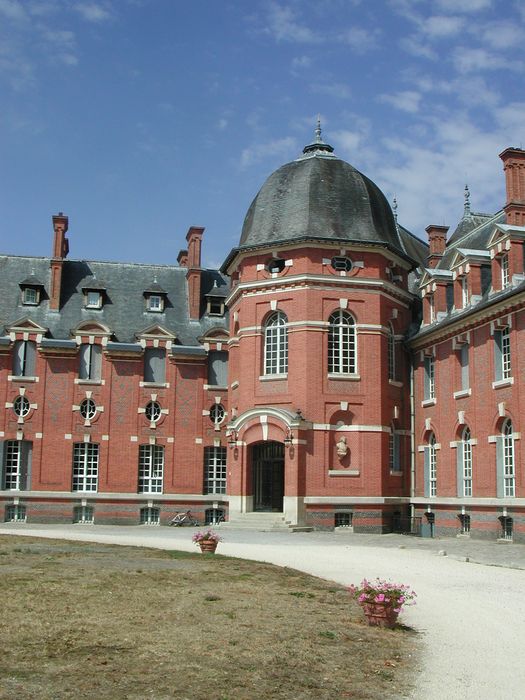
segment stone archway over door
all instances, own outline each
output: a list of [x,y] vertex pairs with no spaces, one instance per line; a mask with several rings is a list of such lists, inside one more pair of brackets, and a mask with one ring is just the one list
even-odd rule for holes
[[284,484],[284,444],[277,442],[265,442],[252,446],[253,505],[254,511],[262,511],[283,512]]

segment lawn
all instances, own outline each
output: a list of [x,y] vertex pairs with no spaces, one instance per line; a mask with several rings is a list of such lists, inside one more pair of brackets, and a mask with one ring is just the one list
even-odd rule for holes
[[0,657],[0,699],[5,700],[63,700],[67,699],[126,700],[341,700],[372,700],[402,698],[408,693],[415,666],[418,639],[412,630],[400,626],[393,630],[373,629],[365,625],[361,611],[344,588],[290,569],[219,556],[0,535],[0,591],[2,606],[2,653]]

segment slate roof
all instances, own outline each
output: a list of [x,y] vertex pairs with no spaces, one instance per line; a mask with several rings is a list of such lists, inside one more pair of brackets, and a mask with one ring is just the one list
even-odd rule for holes
[[[113,334],[113,340],[122,343],[136,343],[135,335],[154,325],[158,324],[176,336],[178,343],[185,346],[197,346],[200,338],[213,328],[227,328],[227,317],[202,315],[199,321],[189,320],[186,275],[186,268],[173,266],[73,260],[65,259],[63,266],[61,307],[60,312],[49,310],[50,258],[43,258],[16,256],[0,256],[0,278],[2,282],[3,292],[0,296],[0,335],[5,334],[6,327],[23,318],[29,318],[40,325],[49,329],[48,338],[70,339],[72,330],[82,322],[93,320],[107,326]],[[40,304],[36,306],[23,305],[19,284],[32,274],[44,283]],[[166,293],[164,312],[147,311],[144,299],[144,291],[151,289],[154,278]],[[215,270],[202,270],[201,289],[203,298],[213,287],[215,282],[220,290],[230,288],[228,279]],[[101,310],[84,308],[83,288],[104,289],[104,302]],[[95,286],[92,278],[99,281]]]
[[300,158],[284,165],[274,172],[265,182],[249,208],[244,222],[238,250],[272,244],[284,244],[297,241],[317,239],[341,242],[368,243],[385,246],[403,256],[408,257],[397,231],[392,211],[384,195],[372,181],[348,163],[336,157],[325,149],[308,151]]

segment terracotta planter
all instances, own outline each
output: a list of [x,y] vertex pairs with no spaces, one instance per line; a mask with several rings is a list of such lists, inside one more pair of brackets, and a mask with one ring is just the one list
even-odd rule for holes
[[390,602],[386,603],[380,602],[375,602],[371,603],[361,603],[365,615],[370,626],[377,626],[389,628],[393,628],[397,621],[399,613],[394,609],[394,605]]
[[198,543],[202,552],[209,552],[214,553],[216,550],[218,543],[217,541],[213,540],[203,540]]

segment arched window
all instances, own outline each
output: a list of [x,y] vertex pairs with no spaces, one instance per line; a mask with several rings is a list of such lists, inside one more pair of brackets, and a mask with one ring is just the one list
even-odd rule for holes
[[460,478],[462,483],[462,493],[458,494],[461,496],[470,497],[472,496],[472,454],[471,433],[469,428],[465,427],[462,436],[461,443],[457,446],[460,451],[458,455],[458,462],[460,462],[461,468]]
[[389,324],[387,341],[388,343],[388,379],[394,381],[396,380],[396,368],[395,345],[395,337],[394,330],[392,324]]
[[288,370],[288,348],[287,325],[287,316],[283,313],[279,311],[272,314],[268,319],[264,328],[264,375],[273,375],[286,374]]
[[502,426],[503,460],[503,493],[505,497],[515,497],[515,466],[514,443],[513,428],[511,420],[507,419]]
[[437,445],[435,436],[433,432],[431,432],[428,438],[428,442],[424,449],[424,458],[425,462],[424,467],[424,475],[425,497],[432,497],[437,495]]
[[356,339],[355,322],[352,316],[347,312],[340,309],[331,314],[329,318],[328,351],[328,372],[331,374],[355,374],[357,370],[356,359]]

